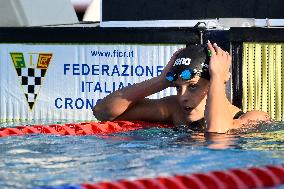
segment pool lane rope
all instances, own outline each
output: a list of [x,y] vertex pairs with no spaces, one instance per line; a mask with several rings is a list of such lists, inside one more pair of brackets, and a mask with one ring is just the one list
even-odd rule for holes
[[0,128],[0,137],[17,136],[35,134],[40,134],[63,135],[86,135],[109,134],[122,132],[126,132],[140,129],[145,128],[155,127],[166,128],[172,127],[172,125],[170,124],[157,123],[137,121],[129,122],[131,121],[115,121],[111,122],[107,121],[105,122],[88,122],[76,123],[60,124],[40,125],[24,126],[20,126],[8,128]]
[[[284,165],[277,166],[256,167],[247,169],[233,169],[226,171],[215,171],[207,173],[197,173],[186,175],[179,175],[168,177],[149,178],[134,180],[122,180],[111,182],[102,182],[94,184],[87,184],[52,187],[43,187],[47,189],[190,189],[237,189],[258,188],[275,187],[284,184]],[[126,132],[146,128],[156,127],[165,128],[169,128],[173,126],[169,124],[136,121],[132,122],[128,121],[116,121],[112,122],[106,121],[108,122],[91,122],[77,123],[59,124],[43,125],[21,126],[9,128],[0,128],[0,137],[17,136],[33,134],[69,135],[99,135],[116,133],[121,132]]]
[[169,177],[147,178],[143,179],[131,180],[121,180],[110,182],[101,182],[93,184],[88,183],[79,185],[67,185],[55,187],[44,187],[41,189],[245,189],[275,187],[284,184],[284,165],[280,165],[278,166],[274,166],[256,167],[245,169],[233,169],[225,171],[214,171],[206,173],[196,173],[185,175],[177,175]]
[[274,166],[256,167],[245,169],[233,169],[226,171],[214,171],[207,173],[197,173],[186,175],[178,175],[170,177],[161,177],[149,179],[141,179],[129,181],[130,180],[121,180],[114,182],[103,182],[95,184],[83,184],[80,186],[84,189],[155,189],[221,189],[237,189],[260,188],[273,187],[278,186],[284,183],[284,165]]

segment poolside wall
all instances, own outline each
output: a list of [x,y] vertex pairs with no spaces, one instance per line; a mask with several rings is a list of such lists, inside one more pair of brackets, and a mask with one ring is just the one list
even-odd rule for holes
[[214,27],[219,18],[235,18],[235,20],[225,21],[224,19],[221,24],[233,26],[235,27],[244,26],[248,27],[254,25],[254,21],[256,18],[256,26],[263,26],[266,22],[266,18],[272,19],[269,22],[279,23],[279,19],[283,24],[284,12],[282,9],[284,2],[280,0],[266,1],[256,1],[236,0],[230,1],[220,0],[216,1],[204,0],[166,0],[168,1],[160,0],[151,1],[147,0],[141,0],[131,1],[127,0],[113,1],[109,1],[101,0],[101,20],[100,25],[103,27],[192,27],[196,25],[198,21],[204,22],[208,25],[213,25]]
[[[282,0],[265,1],[258,2],[260,1],[235,0],[231,1],[220,0],[216,1],[202,0],[197,1],[195,0],[157,0],[153,1],[145,0],[141,0],[131,1],[127,0],[113,1],[106,1],[102,0],[102,22],[115,21],[132,21],[155,20],[192,20],[216,18],[249,18],[264,19],[268,18],[273,19],[281,19],[284,17],[284,13],[282,10],[284,3]],[[143,11],[141,11],[141,7],[143,7]]]
[[[99,28],[86,25],[80,26],[49,27],[1,28],[0,37],[0,89],[0,121],[6,121],[16,119],[59,119],[82,120],[94,120],[91,108],[98,100],[104,97],[114,90],[143,80],[159,74],[174,51],[187,44],[200,43],[200,30],[192,28]],[[203,41],[210,40],[216,42],[233,55],[232,74],[232,79],[227,86],[227,94],[234,104],[246,111],[257,109],[268,112],[275,120],[284,121],[284,113],[283,50],[283,28],[232,28],[228,31],[208,30],[203,32]],[[42,79],[41,85],[36,87],[36,98],[31,97],[27,98],[25,94],[27,90],[19,76],[16,68],[26,70],[30,67],[37,69],[44,69],[37,66],[41,61],[46,67],[46,71]],[[151,96],[152,99],[176,93],[172,88],[155,95]],[[34,103],[28,103],[28,98],[33,98]],[[249,85],[242,85],[245,81]]]
[[[95,120],[91,108],[102,98],[116,90],[159,75],[170,58],[173,52],[189,43],[199,43],[199,34],[195,30],[187,29],[108,29],[89,27],[74,27],[39,27],[17,28],[1,28],[0,37],[0,97],[0,113],[0,121],[19,120],[46,119],[59,120],[63,119],[74,120]],[[174,88],[169,88],[149,97],[152,98],[159,98],[176,93]]]

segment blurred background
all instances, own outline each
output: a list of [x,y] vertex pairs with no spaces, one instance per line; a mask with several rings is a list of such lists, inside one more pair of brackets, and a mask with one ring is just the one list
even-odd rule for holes
[[89,5],[91,4],[92,0],[71,0],[72,3],[74,7],[79,20],[80,21],[82,21],[85,13]]

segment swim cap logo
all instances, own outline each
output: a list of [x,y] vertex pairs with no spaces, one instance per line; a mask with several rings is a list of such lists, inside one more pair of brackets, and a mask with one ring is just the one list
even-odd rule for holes
[[178,60],[177,58],[173,66],[182,65],[190,65],[191,59],[189,58],[179,58]]
[[209,65],[205,63],[202,63],[201,66],[207,68],[208,70],[209,66]]
[[[18,76],[21,87],[24,93],[30,109],[32,111],[33,108],[37,98],[42,84],[49,65],[51,61],[52,55],[51,53],[27,53],[29,60],[28,65],[25,59],[24,53],[20,52],[11,52],[10,55]],[[36,64],[34,64],[34,60],[37,60]]]

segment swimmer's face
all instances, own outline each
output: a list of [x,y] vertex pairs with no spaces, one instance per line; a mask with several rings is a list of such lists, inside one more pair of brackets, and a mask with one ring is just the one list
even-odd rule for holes
[[178,100],[181,108],[188,122],[193,122],[203,118],[204,116],[205,106],[206,104],[207,94],[209,86],[209,81],[199,77],[197,76],[187,81],[182,79],[179,77],[174,83],[175,86],[177,91]]

